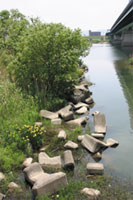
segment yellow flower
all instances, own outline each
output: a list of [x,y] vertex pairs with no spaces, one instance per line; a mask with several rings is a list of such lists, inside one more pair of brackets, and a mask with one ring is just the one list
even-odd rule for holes
[[33,137],[36,137],[38,135],[34,134]]

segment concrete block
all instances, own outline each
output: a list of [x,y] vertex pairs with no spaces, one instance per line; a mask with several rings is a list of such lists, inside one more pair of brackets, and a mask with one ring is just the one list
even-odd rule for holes
[[83,140],[84,136],[85,135],[81,135],[79,136],[78,137],[78,141],[81,142]]
[[84,106],[75,111],[75,113],[80,115],[83,114],[87,113],[88,111],[87,107]]
[[65,148],[72,149],[77,149],[78,148],[78,144],[75,143],[71,141],[68,141],[64,146]]
[[74,105],[74,109],[76,110],[81,108],[82,107],[87,107],[85,108],[89,109],[89,105],[85,103],[81,102],[77,103],[79,104]]
[[69,168],[67,167],[74,168],[75,163],[74,162],[73,156],[71,150],[66,150],[64,153],[63,157],[64,159],[64,168]]
[[106,143],[99,140],[87,134],[85,134],[83,139],[81,143],[83,147],[84,147],[89,151],[92,153],[95,153],[99,151],[99,150],[103,150],[103,149],[107,148],[107,147]]
[[29,157],[31,158],[26,158],[23,163],[23,167],[27,167],[33,162],[33,158]]
[[95,198],[99,196],[100,195],[100,191],[92,188],[83,188],[85,189],[81,190],[81,193],[88,196],[88,197],[92,197]]
[[92,133],[91,136],[98,139],[104,139],[105,135],[101,133]]
[[73,120],[71,120],[67,122],[66,123],[70,125],[76,125],[80,126],[86,124],[88,119],[90,118],[88,117],[80,117],[80,118]]
[[119,142],[111,138],[108,138],[106,141],[107,146],[110,147],[117,147],[119,144]]
[[51,122],[51,123],[56,125],[60,125],[62,122],[60,118],[54,118],[56,119],[52,119]]
[[102,175],[104,171],[104,167],[102,163],[88,163],[87,166],[87,172],[92,175]]
[[72,105],[69,105],[63,108],[58,111],[59,116],[65,121],[71,120],[74,119],[74,115],[72,111],[71,112],[72,108]]
[[41,110],[40,113],[41,117],[47,118],[48,119],[52,119],[50,120],[57,118],[58,118],[58,113],[51,112],[46,110]]
[[94,102],[93,98],[92,97],[88,97],[90,98],[85,99],[85,103],[89,104],[93,104]]
[[50,175],[44,179],[43,177],[37,180],[33,187],[32,188],[33,193],[36,197],[36,195],[40,195],[45,194],[43,195],[49,194],[49,195],[60,190],[60,188],[66,186],[68,182],[67,183],[67,178],[65,173],[61,172],[57,172],[59,173],[55,173]]
[[1,193],[0,194],[0,200],[5,200],[3,199],[7,196]]
[[67,136],[66,132],[64,130],[60,130],[62,131],[59,131],[58,138],[59,139],[65,140]]
[[50,157],[44,152],[40,152],[38,156],[39,163],[43,169],[56,169],[54,170],[59,169],[61,169],[62,165],[61,161],[61,157],[59,156],[54,157]]
[[27,167],[23,170],[24,174],[26,180],[33,185],[42,175],[43,173],[44,175],[44,173],[43,169],[42,169],[40,164],[36,162],[33,163]]
[[94,114],[93,121],[94,119],[94,132],[97,133],[106,133],[106,124],[105,115],[102,113],[96,113],[98,114]]

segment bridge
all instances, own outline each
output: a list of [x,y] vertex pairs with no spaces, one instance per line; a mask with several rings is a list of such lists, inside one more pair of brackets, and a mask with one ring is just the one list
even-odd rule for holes
[[115,45],[118,45],[124,47],[133,47],[133,0],[130,0],[128,4],[121,14],[115,22],[110,30],[111,31],[106,34],[108,36],[111,43]]

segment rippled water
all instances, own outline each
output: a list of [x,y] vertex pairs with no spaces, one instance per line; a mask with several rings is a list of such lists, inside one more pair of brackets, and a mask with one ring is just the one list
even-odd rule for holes
[[[88,73],[86,73],[86,79],[94,83],[94,84],[90,89],[93,93],[93,97],[96,104],[91,111],[99,110],[105,114],[106,118],[107,126],[107,130],[106,139],[110,137],[116,139],[120,143],[118,147],[114,149],[110,148],[105,151],[104,150],[102,162],[104,162],[105,168],[105,172],[114,176],[119,176],[121,179],[131,181],[133,184],[133,67],[127,65],[127,58],[128,60],[130,49],[128,53],[128,51],[121,50],[114,47],[109,44],[96,44],[91,47],[89,56],[85,58],[85,63],[88,65],[89,69]],[[91,118],[91,128],[93,131],[93,124]]]

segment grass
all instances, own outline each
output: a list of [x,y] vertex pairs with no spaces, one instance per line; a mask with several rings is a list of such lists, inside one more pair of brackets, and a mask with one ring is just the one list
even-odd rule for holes
[[130,57],[128,62],[129,64],[129,65],[133,66],[133,57]]
[[[87,179],[83,182],[79,181],[75,181],[71,180],[65,188],[60,189],[60,191],[51,196],[45,195],[41,195],[36,198],[36,200],[88,200],[88,197],[80,193],[81,190],[86,187],[97,189],[101,191],[101,194],[97,200],[132,200],[132,196],[131,196],[125,192],[124,188],[120,188],[119,186],[115,187],[112,187],[110,184],[110,179],[104,176],[96,176],[98,177],[93,176],[93,177]],[[89,198],[89,200],[94,200],[94,198]]]
[[[22,152],[22,149],[17,149],[17,144],[15,140],[16,139],[15,137],[10,144],[9,138],[9,134],[13,134],[14,128],[16,126],[21,126],[25,124],[32,124],[36,121],[38,117],[38,113],[37,106],[35,106],[33,99],[30,97],[24,97],[22,94],[20,90],[16,89],[15,85],[9,81],[7,80],[5,81],[0,81],[0,114],[1,112],[0,119],[0,161],[1,165],[0,166],[0,170],[7,172],[13,168],[14,168],[18,167],[24,158],[24,152]],[[18,144],[22,141],[21,140],[17,142],[19,143]]]
[[103,36],[87,36],[89,41],[92,43],[96,43],[107,42],[108,40],[108,38]]
[[[13,200],[30,200],[31,196],[31,193],[29,185],[28,187],[27,187],[24,182],[21,176],[20,177],[20,173],[18,176],[18,173],[10,172],[11,173],[6,174],[6,178],[0,182],[0,191],[4,194],[6,195],[6,199]],[[7,189],[10,182],[14,182],[18,184],[21,188],[21,190],[15,189],[17,190],[11,190]]]
[[[84,158],[85,152],[81,147],[76,138],[82,133],[82,128],[77,126],[69,126],[64,123],[61,125],[52,125],[50,120],[45,120],[40,117],[39,114],[38,106],[34,103],[34,99],[30,96],[26,96],[12,83],[8,79],[5,70],[1,70],[0,81],[0,122],[0,170],[6,175],[6,179],[0,182],[0,192],[6,194],[6,199],[11,200],[29,200],[31,197],[30,189],[25,184],[22,177],[20,178],[22,171],[21,165],[25,157],[32,156],[34,159],[34,161],[37,160],[37,156],[33,153],[38,153],[38,151],[33,151],[28,142],[25,149],[20,148],[21,140],[19,136],[17,141],[16,138],[16,134],[20,134],[19,131],[15,134],[14,140],[9,141],[9,134],[13,134],[16,126],[23,127],[27,125],[31,127],[35,121],[43,121],[44,131],[42,139],[42,146],[46,146],[46,152],[50,157],[60,155],[64,152],[64,145],[69,139],[79,144],[79,149],[72,151],[75,161],[76,165],[74,171],[65,171],[62,169],[67,174],[68,180],[68,184],[67,186],[51,196],[47,196],[45,195],[37,197],[36,200],[84,200],[89,199],[85,196],[83,196],[79,191],[85,187],[90,187],[98,189],[101,191],[101,195],[98,200],[129,200],[133,199],[126,191],[124,188],[111,184],[111,180],[104,176],[96,176],[88,177],[86,173],[86,164],[87,160]],[[7,189],[8,185],[12,181],[17,183],[22,187],[22,192],[14,191],[16,192],[11,192]],[[58,140],[57,135],[61,129],[65,130],[67,134],[67,138],[66,141]],[[90,134],[90,132],[86,130],[85,133]]]
[[[59,125],[52,125],[50,122],[50,120],[43,120],[44,127],[45,133],[44,132],[43,146],[46,147],[46,152],[49,156],[53,157],[51,156],[61,155],[64,151],[64,146],[67,141],[72,140],[72,141],[77,143],[77,140],[78,136],[82,134],[82,130],[81,127],[77,126],[69,126],[64,123],[65,124]],[[65,141],[63,140],[59,140],[57,136],[58,136],[58,134],[61,129],[65,130],[66,131],[67,137]]]

